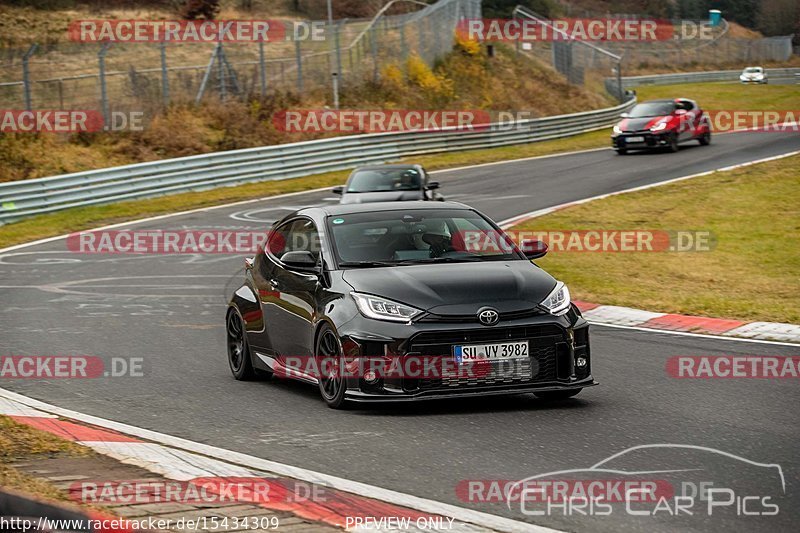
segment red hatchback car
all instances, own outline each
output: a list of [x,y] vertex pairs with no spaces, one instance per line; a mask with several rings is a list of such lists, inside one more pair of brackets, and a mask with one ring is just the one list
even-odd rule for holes
[[646,149],[663,147],[673,152],[678,151],[680,143],[697,139],[701,145],[708,145],[711,140],[711,124],[708,116],[693,100],[678,98],[647,101],[638,104],[628,113],[622,113],[622,120],[613,127],[612,146],[620,154],[626,154],[628,150]]

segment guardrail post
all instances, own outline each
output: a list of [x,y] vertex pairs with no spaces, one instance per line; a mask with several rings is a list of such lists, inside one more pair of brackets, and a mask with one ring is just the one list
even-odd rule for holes
[[101,47],[100,51],[98,52],[99,70],[99,78],[101,93],[101,107],[104,119],[104,126],[108,127],[110,115],[109,105],[107,91],[105,72],[105,57],[111,45],[111,42],[105,42]]
[[33,43],[24,55],[22,59],[24,93],[25,107],[27,111],[31,111],[32,109],[31,85],[29,67],[29,60],[38,48],[38,44]]
[[161,72],[162,78],[162,95],[164,106],[168,108],[170,100],[168,72],[166,54],[166,42],[162,41],[160,44]]

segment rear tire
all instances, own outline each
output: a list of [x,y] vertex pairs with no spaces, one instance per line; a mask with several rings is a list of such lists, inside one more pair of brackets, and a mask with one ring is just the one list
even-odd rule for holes
[[246,331],[244,327],[244,323],[238,311],[232,308],[228,312],[226,320],[227,345],[229,366],[233,375],[236,380],[245,381],[256,379],[256,373],[252,365]]
[[711,140],[711,132],[709,131],[705,133],[699,138],[698,137],[699,144],[702,146],[707,146],[710,144]]
[[562,391],[546,391],[534,393],[536,397],[546,401],[558,401],[567,399],[575,396],[582,391],[582,387],[577,389],[568,390]]
[[348,406],[345,400],[346,384],[346,379],[343,375],[342,369],[344,360],[339,340],[331,327],[326,324],[320,329],[315,348],[315,356],[321,397],[330,409],[344,409]]

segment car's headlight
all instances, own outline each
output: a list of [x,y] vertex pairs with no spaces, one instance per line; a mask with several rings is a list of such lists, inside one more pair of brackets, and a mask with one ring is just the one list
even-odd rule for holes
[[413,307],[384,298],[376,296],[352,292],[351,294],[355,301],[360,312],[366,317],[378,320],[382,320],[402,322],[407,322],[423,312]]
[[614,125],[612,130],[614,134],[621,134],[622,132],[621,128],[617,125]]
[[650,128],[650,131],[653,132],[661,131],[667,128],[668,124],[669,123],[665,121],[657,124]]
[[569,310],[571,301],[569,291],[567,287],[564,283],[559,281],[549,295],[539,304],[546,309],[552,314],[556,316],[560,316],[564,314]]

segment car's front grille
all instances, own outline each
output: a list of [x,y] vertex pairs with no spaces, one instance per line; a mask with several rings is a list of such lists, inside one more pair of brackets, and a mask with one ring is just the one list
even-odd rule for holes
[[556,325],[549,324],[545,325],[538,325],[511,327],[486,327],[463,330],[427,332],[420,333],[411,338],[406,352],[416,352],[428,355],[442,355],[449,354],[451,350],[451,345],[456,344],[490,342],[502,342],[513,340],[533,339],[534,341],[545,340],[549,337],[559,337],[557,342],[564,339],[564,330]]
[[[444,315],[429,313],[417,320],[421,322],[456,323],[480,323],[477,314],[461,315]],[[526,310],[511,312],[500,313],[499,320],[503,321],[521,319],[545,314],[545,312],[537,308],[533,308]]]
[[495,343],[519,340],[527,340],[529,344],[529,358],[486,363],[474,363],[466,368],[452,369],[448,372],[443,372],[441,376],[426,376],[418,379],[406,380],[405,388],[413,390],[448,390],[469,388],[478,386],[509,385],[544,382],[562,379],[569,379],[569,370],[559,369],[559,361],[563,360],[561,366],[569,362],[569,352],[564,336],[564,330],[555,325],[544,325],[507,328],[493,328],[477,329],[449,332],[429,332],[417,334],[410,341],[408,352],[425,356],[452,357],[452,345],[474,343]]
[[556,350],[554,345],[549,347],[534,347],[529,358],[493,363],[479,364],[473,365],[469,371],[455,371],[450,374],[435,378],[424,378],[418,380],[418,389],[423,390],[448,389],[464,387],[532,383],[546,381],[552,381],[556,379]]

